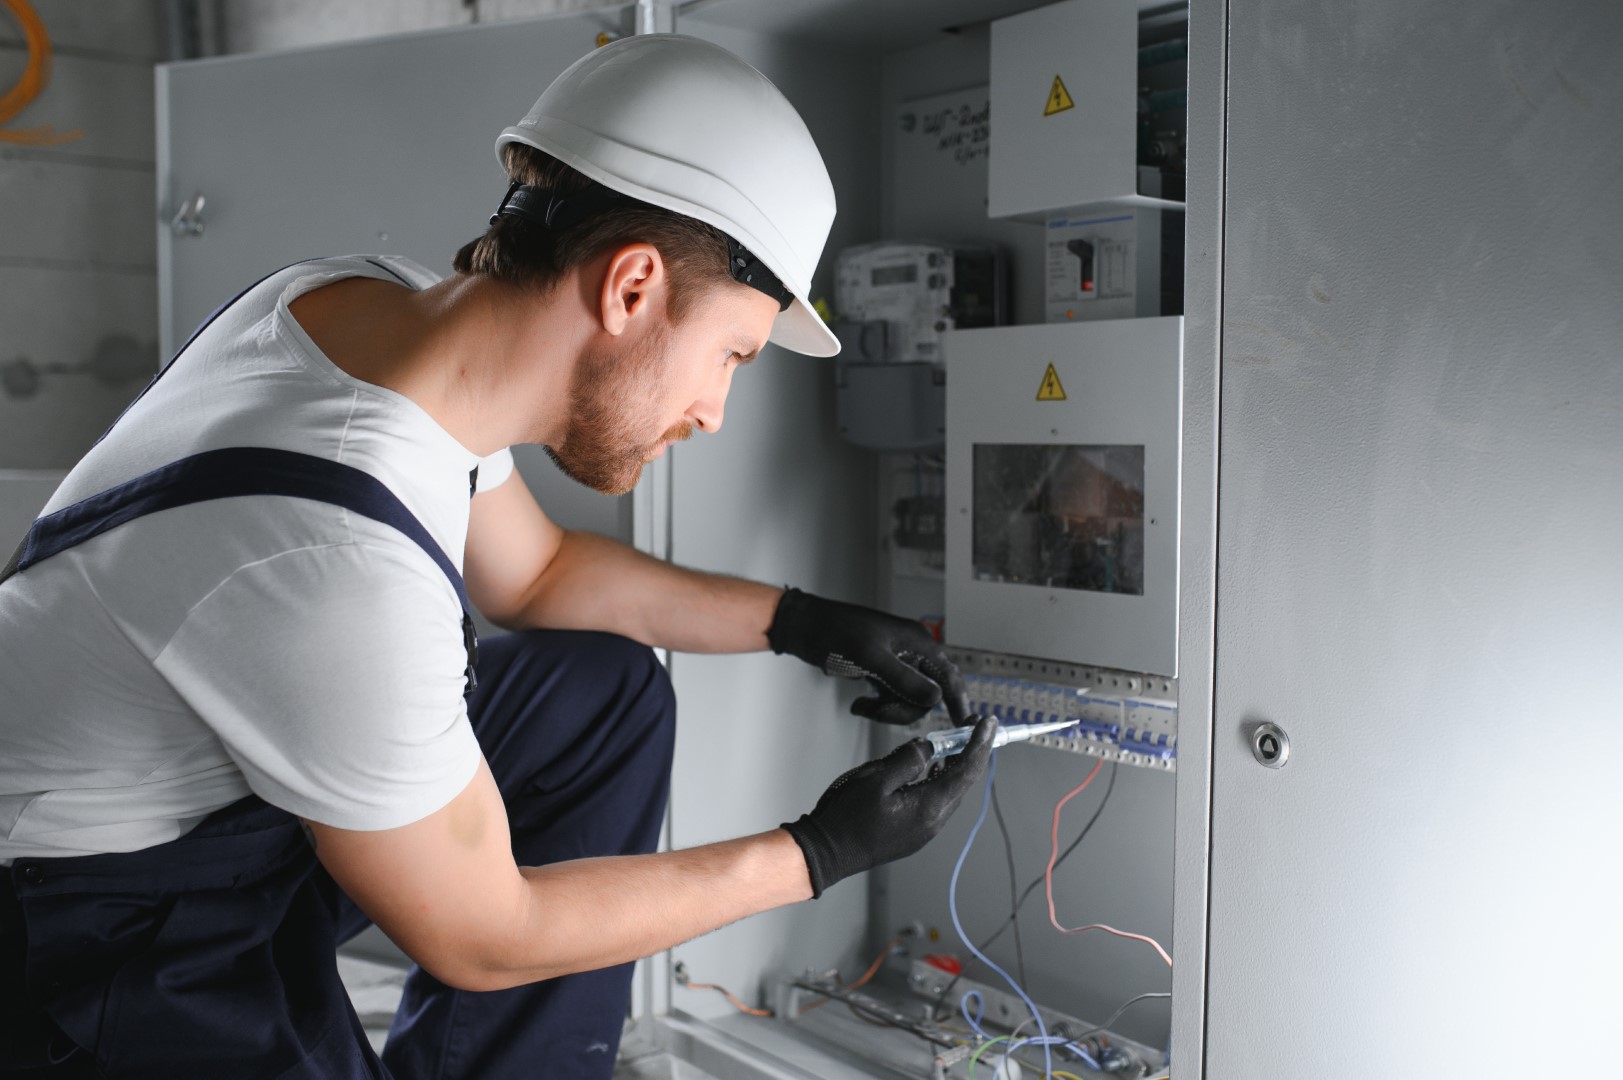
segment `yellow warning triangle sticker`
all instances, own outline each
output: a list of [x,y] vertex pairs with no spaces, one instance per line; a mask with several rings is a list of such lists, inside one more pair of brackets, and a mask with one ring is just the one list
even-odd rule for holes
[[1074,102],[1059,75],[1056,73],[1047,99],[1047,103],[1043,113],[1045,117],[1074,108]]
[[1067,400],[1067,396],[1061,383],[1054,365],[1050,362],[1043,377],[1036,397],[1036,401],[1062,401]]

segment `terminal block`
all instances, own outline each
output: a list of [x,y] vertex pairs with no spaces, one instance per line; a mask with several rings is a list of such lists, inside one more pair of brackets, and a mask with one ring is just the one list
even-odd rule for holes
[[[1040,723],[1062,719],[1077,721],[1073,731],[1041,736],[1026,744],[1118,761],[1130,765],[1165,770],[1176,770],[1177,736],[1176,681],[1160,677],[975,650],[949,649],[949,655],[963,674],[972,714],[995,716],[1006,723]],[[951,725],[945,709],[939,707],[919,724],[923,730]]]

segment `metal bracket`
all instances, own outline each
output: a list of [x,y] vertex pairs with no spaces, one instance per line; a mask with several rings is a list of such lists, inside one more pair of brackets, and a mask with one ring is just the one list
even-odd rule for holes
[[205,231],[204,211],[206,199],[203,193],[198,192],[182,203],[170,222],[170,229],[176,237],[200,237]]
[[635,12],[635,33],[639,35],[652,34],[666,34],[675,32],[676,11],[673,4],[662,0],[637,0]]

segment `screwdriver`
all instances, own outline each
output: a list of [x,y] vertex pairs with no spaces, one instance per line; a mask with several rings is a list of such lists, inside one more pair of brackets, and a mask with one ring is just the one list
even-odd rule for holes
[[[1072,718],[1050,722],[1006,725],[1000,724],[993,740],[993,747],[998,748],[1010,743],[1027,741],[1036,736],[1058,732],[1075,726],[1080,723],[1080,719]],[[925,736],[935,749],[930,760],[936,761],[961,752],[967,747],[974,730],[971,725],[942,731],[930,731]]]

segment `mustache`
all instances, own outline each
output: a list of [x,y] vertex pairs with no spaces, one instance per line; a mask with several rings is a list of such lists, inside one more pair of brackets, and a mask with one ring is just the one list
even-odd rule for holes
[[690,440],[693,434],[693,427],[690,422],[682,421],[668,429],[661,437],[661,442],[680,442]]

